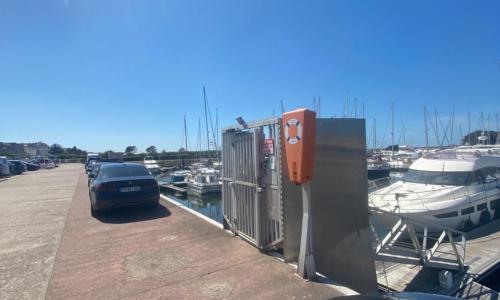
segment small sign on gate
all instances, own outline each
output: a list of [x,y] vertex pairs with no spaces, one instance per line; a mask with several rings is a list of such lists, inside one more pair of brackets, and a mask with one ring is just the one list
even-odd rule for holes
[[270,155],[274,154],[274,140],[272,139],[263,139],[260,146],[261,152],[263,154],[270,154]]

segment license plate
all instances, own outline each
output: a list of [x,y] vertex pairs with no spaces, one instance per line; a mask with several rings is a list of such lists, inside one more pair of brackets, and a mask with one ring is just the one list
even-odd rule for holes
[[119,192],[131,192],[140,191],[141,187],[139,186],[133,186],[129,187],[125,187],[119,188]]

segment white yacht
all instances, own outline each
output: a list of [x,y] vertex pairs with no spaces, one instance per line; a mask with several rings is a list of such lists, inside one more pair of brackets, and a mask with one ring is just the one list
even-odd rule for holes
[[160,167],[157,161],[152,158],[153,157],[147,156],[144,159],[144,164],[146,168],[152,176],[156,177],[157,176],[161,173]]
[[389,159],[387,162],[392,170],[407,170],[414,161],[420,157],[420,153],[415,151],[412,147],[404,145],[398,146],[398,151],[393,154],[389,151],[385,151],[385,153]]
[[188,177],[188,182],[187,184],[191,192],[198,194],[220,193],[222,186],[220,180],[220,173],[214,168],[205,167],[198,169],[196,173]]
[[449,150],[435,153],[427,153],[412,164],[402,180],[369,194],[369,205],[382,211],[392,212],[393,214],[378,213],[377,217],[385,226],[392,227],[397,219],[397,215],[406,216],[430,224],[435,224],[461,230],[467,230],[477,225],[489,222],[492,218],[500,216],[500,155],[477,152],[472,153]]

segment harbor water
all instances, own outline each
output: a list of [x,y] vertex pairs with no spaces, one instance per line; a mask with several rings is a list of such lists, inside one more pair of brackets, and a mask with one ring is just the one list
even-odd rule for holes
[[162,190],[162,194],[185,206],[206,216],[222,224],[223,219],[222,206],[222,194],[214,194],[200,195],[189,193],[185,196],[177,195],[163,191]]

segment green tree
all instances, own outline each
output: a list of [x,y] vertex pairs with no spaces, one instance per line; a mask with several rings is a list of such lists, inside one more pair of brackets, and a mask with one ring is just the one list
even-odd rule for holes
[[78,148],[75,146],[71,147],[73,148],[67,148],[66,151],[67,154],[73,156],[83,156],[87,154],[87,152],[83,150]]
[[108,158],[109,153],[110,154],[111,154],[115,153],[111,150],[106,150],[108,151],[105,151],[101,153],[99,153],[99,156],[102,158]]
[[149,155],[153,155],[157,154],[157,148],[153,145],[149,146],[147,149],[146,147],[146,151]]
[[50,146],[49,150],[49,154],[53,155],[54,156],[62,156],[60,155],[64,154],[65,150],[61,145],[57,144],[54,144]]
[[133,145],[131,146],[127,146],[125,150],[126,155],[132,155],[136,153],[137,151],[137,147]]

